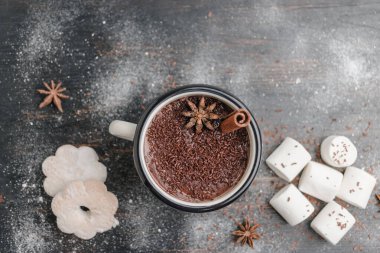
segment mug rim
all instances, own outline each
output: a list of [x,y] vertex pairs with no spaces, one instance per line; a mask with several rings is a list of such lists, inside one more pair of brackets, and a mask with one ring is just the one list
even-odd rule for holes
[[[189,212],[197,213],[214,211],[230,204],[240,197],[249,187],[256,176],[261,163],[262,147],[262,142],[261,133],[255,118],[247,106],[232,94],[220,88],[209,85],[201,84],[191,84],[182,86],[165,93],[154,100],[144,112],[137,125],[133,143],[133,153],[134,163],[139,176],[145,185],[155,196],[166,204],[176,209]],[[250,124],[253,134],[254,139],[250,142],[255,144],[254,154],[250,154],[250,156],[254,156],[252,168],[246,168],[246,170],[251,170],[249,175],[238,189],[228,198],[220,202],[213,205],[203,206],[189,206],[176,203],[163,196],[151,183],[145,174],[139,151],[141,143],[141,135],[146,121],[153,110],[164,101],[180,94],[189,92],[205,92],[219,96],[240,107],[248,110],[252,117]]]

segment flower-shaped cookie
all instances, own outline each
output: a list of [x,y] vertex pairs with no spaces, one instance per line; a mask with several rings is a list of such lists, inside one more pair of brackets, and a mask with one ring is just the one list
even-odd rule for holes
[[51,156],[45,159],[42,165],[43,174],[47,177],[44,181],[44,188],[47,194],[53,197],[67,185],[72,181],[81,180],[83,181],[91,179],[98,180],[102,182],[105,182],[107,175],[107,169],[102,163],[98,162],[98,157],[94,149],[87,147],[81,147],[77,148],[71,145],[63,145],[57,149],[55,156]]
[[114,217],[118,207],[118,201],[114,194],[108,192],[106,186],[101,182],[94,180],[90,180],[86,181],[75,181],[71,183],[62,191],[56,194],[52,202],[52,211],[57,217],[57,223],[58,227],[62,232],[70,234],[74,233],[78,237],[82,239],[90,239],[98,233],[104,232],[118,225],[120,223]]

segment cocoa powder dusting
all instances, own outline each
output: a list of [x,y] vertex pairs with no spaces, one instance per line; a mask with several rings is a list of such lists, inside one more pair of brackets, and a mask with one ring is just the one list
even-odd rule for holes
[[[201,133],[196,134],[194,128],[188,129],[184,128],[188,119],[182,116],[181,112],[188,109],[186,104],[185,97],[166,105],[155,117],[152,121],[147,131],[144,146],[144,155],[147,166],[155,181],[167,192],[176,197],[186,201],[197,202],[205,201],[214,199],[227,191],[237,184],[244,173],[248,162],[249,152],[249,139],[247,131],[245,128],[223,135],[218,127],[214,132],[208,129],[204,129]],[[206,98],[206,104],[218,103],[214,111],[219,115],[226,116],[233,110],[221,102],[211,98]],[[187,98],[196,104],[200,101],[198,97]]]

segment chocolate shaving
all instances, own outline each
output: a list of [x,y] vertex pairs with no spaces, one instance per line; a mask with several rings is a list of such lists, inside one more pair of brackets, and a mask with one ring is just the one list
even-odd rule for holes
[[[186,111],[188,106],[184,97],[167,105],[156,114],[149,127],[146,133],[144,148],[144,158],[149,171],[160,187],[173,196],[180,199],[192,202],[198,202],[214,199],[229,190],[237,184],[245,172],[249,157],[249,148],[250,144],[247,130],[243,129],[227,134],[222,134],[220,130],[210,131],[203,131],[197,135],[195,131],[187,130],[183,127],[189,119],[182,116],[181,112]],[[211,104],[216,103],[214,113],[221,115],[227,115],[231,113],[232,109],[218,100],[206,97],[205,104]],[[194,103],[199,102],[199,97],[190,97],[186,98]]]
[[337,222],[337,226],[340,227],[341,230],[345,229],[347,227],[347,223],[345,223]]

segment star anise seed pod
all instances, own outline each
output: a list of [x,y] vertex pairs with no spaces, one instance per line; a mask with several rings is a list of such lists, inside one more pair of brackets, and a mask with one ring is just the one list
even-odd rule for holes
[[245,219],[245,224],[243,225],[240,223],[238,223],[238,226],[240,229],[233,232],[232,233],[233,235],[238,236],[237,240],[236,241],[237,243],[241,243],[242,247],[243,246],[247,243],[252,249],[254,246],[254,240],[258,239],[261,237],[260,236],[256,231],[257,228],[260,227],[260,224],[256,224],[251,226],[248,218]]
[[62,83],[63,82],[58,82],[57,86],[52,79],[50,87],[46,82],[43,82],[43,83],[47,90],[42,89],[38,89],[37,92],[41,94],[47,95],[44,100],[40,103],[39,107],[40,109],[52,103],[53,102],[60,112],[63,112],[62,103],[61,104],[61,99],[67,99],[70,97],[62,93],[67,89],[61,87]]
[[190,128],[194,126],[195,126],[196,130],[196,133],[201,133],[204,126],[210,130],[215,130],[214,126],[211,124],[210,120],[215,120],[220,118],[220,116],[214,113],[213,112],[216,106],[216,102],[206,107],[205,100],[204,96],[203,98],[202,96],[197,107],[194,103],[187,99],[187,103],[191,110],[192,111],[188,111],[182,112],[182,115],[190,118],[189,122],[185,125],[186,128]]

